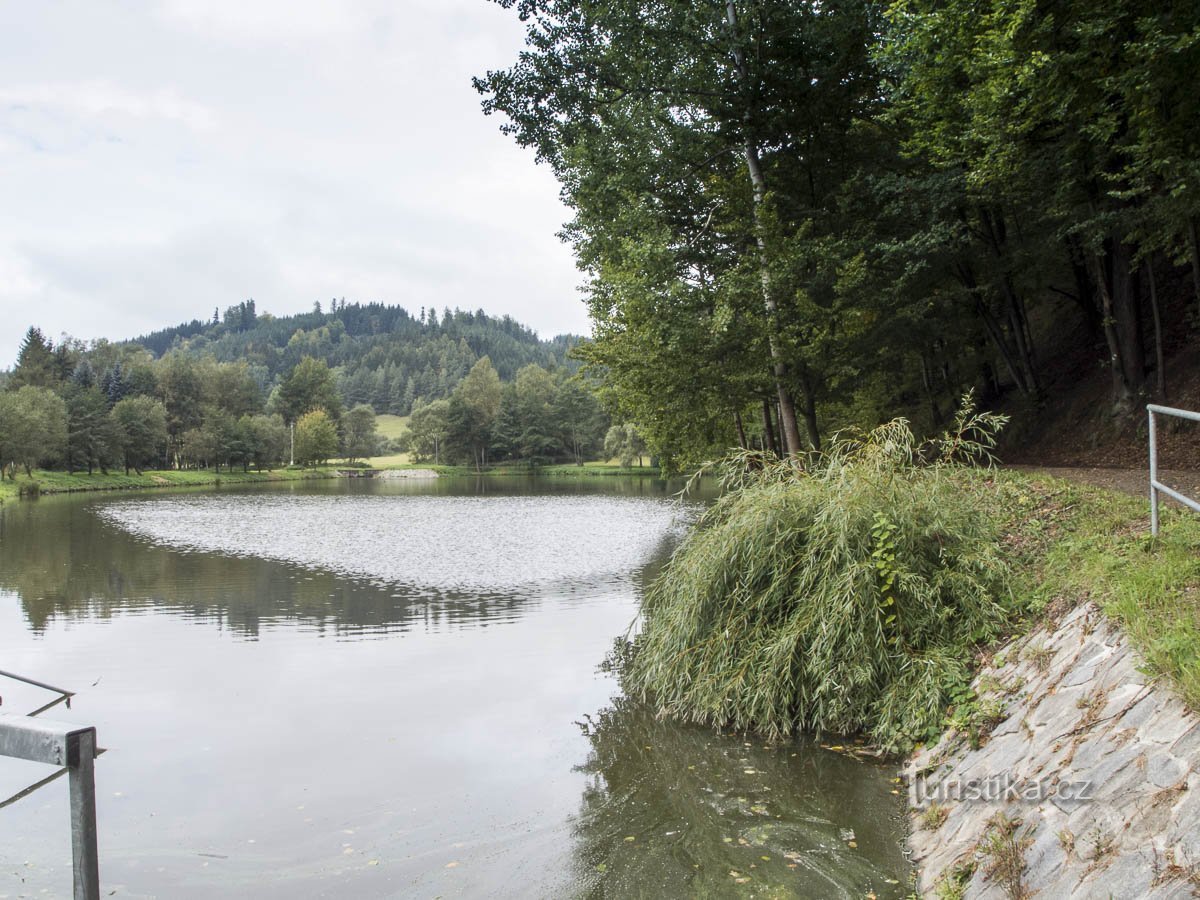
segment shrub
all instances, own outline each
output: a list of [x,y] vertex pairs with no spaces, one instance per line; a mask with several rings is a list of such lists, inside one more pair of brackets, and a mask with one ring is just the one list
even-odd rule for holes
[[801,468],[797,463],[737,455],[721,466],[727,490],[702,518],[646,595],[641,630],[623,674],[627,689],[672,717],[780,736],[799,730],[839,733],[866,732],[884,749],[899,750],[940,731],[949,694],[967,683],[972,647],[996,635],[1007,619],[1008,568],[998,546],[995,488],[969,463],[988,462],[1002,417],[973,414],[967,397],[952,432],[933,442],[918,443],[904,420],[896,420],[862,436],[836,439],[830,450]]

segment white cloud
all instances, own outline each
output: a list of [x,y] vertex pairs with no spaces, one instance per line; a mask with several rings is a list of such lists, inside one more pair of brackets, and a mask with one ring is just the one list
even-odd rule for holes
[[143,93],[133,92],[102,81],[75,83],[46,83],[9,87],[0,86],[0,107],[23,109],[33,108],[56,111],[71,116],[94,118],[117,115],[143,119],[162,119],[178,122],[190,128],[204,130],[213,127],[215,118],[211,110],[181,97],[171,88],[161,88]]
[[572,259],[554,235],[567,216],[553,178],[483,116],[469,77],[512,61],[520,48],[521,28],[514,15],[482,0],[443,0],[428,4],[260,0],[240,3],[142,0],[103,8],[81,0],[53,4],[0,4],[0,191],[7,214],[0,218],[0,303],[9,327],[0,331],[0,367],[10,363],[25,326],[38,323],[49,334],[118,338],[197,317],[249,297],[276,314],[304,310],[331,297],[506,312],[547,334],[587,329]]

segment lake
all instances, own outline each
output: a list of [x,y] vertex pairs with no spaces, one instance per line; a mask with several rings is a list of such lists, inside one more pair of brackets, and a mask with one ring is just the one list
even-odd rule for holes
[[[902,897],[908,894],[902,798],[894,767],[865,762],[806,738],[771,747],[756,739],[662,721],[626,699],[601,663],[636,618],[640,594],[701,510],[702,499],[678,501],[669,485],[647,479],[444,478],[427,481],[335,480],[189,492],[55,496],[0,506],[0,667],[78,692],[70,710],[58,706],[44,716],[96,725],[104,755],[96,762],[102,891],[120,897],[865,897]],[[65,778],[0,809],[0,897],[70,896],[70,849]],[[0,758],[0,800],[48,774],[42,766]],[[52,697],[0,677],[1,710],[27,713]]]

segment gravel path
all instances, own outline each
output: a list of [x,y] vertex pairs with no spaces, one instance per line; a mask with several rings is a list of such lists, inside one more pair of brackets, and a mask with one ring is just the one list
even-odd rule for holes
[[[1139,496],[1148,496],[1149,471],[1144,468],[1135,469],[1100,467],[1059,467],[1013,466],[1017,470],[1031,472],[1043,472],[1050,475]],[[1162,470],[1159,474],[1159,480],[1191,497],[1200,497],[1200,472],[1192,470]]]

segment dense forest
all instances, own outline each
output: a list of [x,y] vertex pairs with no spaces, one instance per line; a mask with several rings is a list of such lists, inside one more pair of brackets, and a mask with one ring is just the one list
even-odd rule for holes
[[420,309],[416,317],[400,306],[332,300],[326,312],[318,302],[310,313],[277,317],[259,312],[251,299],[215,313],[207,323],[199,320],[147,334],[128,342],[145,348],[157,357],[173,351],[197,357],[209,356],[219,362],[246,361],[265,390],[306,357],[320,359],[339,373],[339,390],[346,406],[367,403],[380,414],[408,415],[417,399],[427,402],[448,397],[478,359],[487,355],[504,381],[511,381],[522,366],[533,363],[546,368],[575,367],[567,355],[579,338],[564,335],[544,342],[534,332],[509,317],[493,318],[481,311]]
[[684,468],[736,444],[796,452],[819,447],[834,429],[908,415],[921,430],[937,430],[970,388],[987,404],[1021,397],[1034,407],[1048,398],[1047,368],[1070,356],[1082,374],[1104,370],[1111,383],[1111,414],[1127,418],[1142,400],[1168,391],[1163,350],[1189,341],[1200,309],[1200,98],[1192,83],[1200,64],[1200,7],[1194,2],[1045,2],[709,0],[700,4],[629,0],[581,4],[561,0],[495,0],[518,15],[527,27],[527,47],[511,67],[476,78],[486,112],[504,116],[503,128],[555,170],[574,216],[564,230],[588,276],[594,340],[576,351],[605,381],[613,406],[637,425],[668,466]]
[[[606,447],[625,459],[640,451],[640,438],[630,428],[613,428],[590,382],[567,356],[576,339],[566,336],[545,342],[510,318],[494,319],[481,312],[421,312],[415,319],[400,307],[333,302],[329,311],[275,318],[246,301],[205,322],[196,321],[127,342],[61,340],[55,345],[34,326],[25,335],[14,370],[4,376],[0,398],[0,467],[9,478],[45,465],[90,472],[99,469],[270,467],[287,462],[310,464],[337,458],[354,461],[396,451],[411,451],[414,459],[482,466],[499,461],[583,463]],[[412,432],[398,445],[380,440],[374,418],[381,413],[412,415]]]

